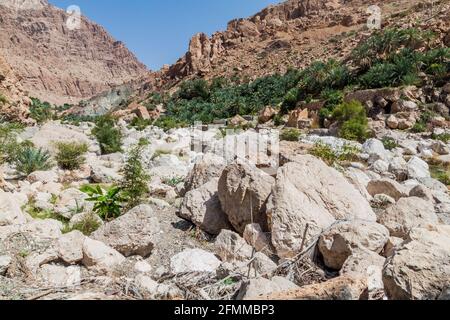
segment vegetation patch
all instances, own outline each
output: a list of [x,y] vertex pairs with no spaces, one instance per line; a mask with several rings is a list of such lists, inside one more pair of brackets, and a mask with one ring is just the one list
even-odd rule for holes
[[67,170],[76,170],[80,168],[84,164],[86,160],[85,155],[88,150],[88,146],[86,143],[68,142],[56,142],[57,153],[55,158],[60,168]]

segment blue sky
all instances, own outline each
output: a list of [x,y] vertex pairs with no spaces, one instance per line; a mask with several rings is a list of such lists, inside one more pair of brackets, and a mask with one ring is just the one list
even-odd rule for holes
[[158,69],[164,64],[172,64],[185,53],[191,36],[198,32],[212,33],[219,30],[224,30],[228,21],[235,18],[250,16],[267,6],[271,4],[281,2],[280,0],[126,0],[48,0],[53,4],[64,9],[71,5],[79,5],[83,14],[95,22],[103,26],[118,40],[122,40],[135,55],[152,70]]

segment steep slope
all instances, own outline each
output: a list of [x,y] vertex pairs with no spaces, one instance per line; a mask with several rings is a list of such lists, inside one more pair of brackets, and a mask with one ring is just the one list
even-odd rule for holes
[[71,30],[67,27],[66,22],[69,16],[66,12],[51,5],[45,0],[28,0],[24,1],[10,0],[1,0],[0,5],[0,50],[21,81],[24,88],[29,91],[29,95],[54,103],[76,102],[82,99],[89,98],[113,87],[146,75],[148,71],[144,65],[125,47],[123,43],[114,39],[100,26],[91,22],[86,17],[81,17],[81,25],[79,29]]

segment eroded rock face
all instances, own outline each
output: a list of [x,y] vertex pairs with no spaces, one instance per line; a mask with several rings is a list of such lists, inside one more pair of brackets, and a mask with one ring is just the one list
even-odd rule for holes
[[274,184],[274,178],[257,168],[251,166],[243,160],[238,160],[226,167],[223,172],[218,185],[218,193],[222,208],[227,215],[229,220],[232,225],[239,233],[243,233],[247,224],[253,223],[258,223],[267,229],[266,204],[267,200],[271,192],[272,185]]
[[110,88],[146,75],[147,70],[126,47],[123,43],[114,39],[100,26],[91,22],[83,16],[81,20],[81,28],[72,31],[67,27],[66,22],[69,16],[66,12],[51,5],[47,1],[43,1],[41,6],[33,7],[28,10],[20,10],[21,19],[17,19],[17,4],[21,5],[30,1],[17,3],[16,7],[12,6],[7,7],[3,5],[12,1],[0,2],[2,13],[0,43],[6,60],[20,77],[23,86],[30,96],[61,105],[66,102],[75,102],[102,92]]
[[90,236],[94,239],[101,241],[115,249],[125,256],[138,255],[145,257],[149,255],[154,248],[157,236],[160,231],[159,222],[153,214],[151,207],[147,205],[141,205],[134,208],[127,213],[118,218],[113,221],[106,223]]
[[388,296],[392,299],[398,299],[433,300],[438,299],[447,285],[448,287],[450,276],[450,226],[435,226],[437,227],[419,228],[411,230],[406,241],[397,247],[393,255],[388,259],[383,272],[383,280]]
[[376,217],[368,202],[338,171],[329,167],[319,159],[308,155],[296,157],[296,162],[289,163],[279,169],[276,181],[268,207],[268,212],[271,218],[272,241],[279,256],[287,258],[293,257],[300,248],[307,223],[309,227],[306,237],[306,243],[330,226],[338,219],[359,219],[371,221],[375,221]]

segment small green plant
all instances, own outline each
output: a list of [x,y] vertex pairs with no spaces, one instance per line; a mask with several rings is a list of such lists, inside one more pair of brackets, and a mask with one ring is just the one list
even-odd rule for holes
[[92,133],[96,138],[100,145],[101,150],[103,154],[109,154],[121,151],[122,141],[122,134],[120,130],[116,125],[116,120],[111,116],[107,115],[98,118],[96,122],[96,126],[92,129]]
[[143,148],[145,145],[138,144],[131,149],[127,160],[125,165],[121,171],[123,175],[123,180],[121,181],[120,188],[127,204],[127,208],[131,208],[140,204],[144,195],[149,194],[149,189],[148,184],[150,180],[150,177],[145,171],[141,161]]
[[441,141],[445,143],[448,143],[450,140],[450,133],[444,133],[440,134],[433,134],[432,139]]
[[328,145],[323,143],[317,142],[314,146],[309,152],[312,155],[323,160],[326,163],[331,166],[332,165],[338,160],[338,156],[336,152]]
[[436,114],[432,111],[427,109],[422,111],[419,119],[411,129],[411,132],[419,133],[426,132],[428,129],[428,124],[431,120]]
[[54,211],[50,209],[43,210],[36,207],[35,199],[31,199],[26,206],[23,207],[24,211],[28,213],[33,219],[37,219],[42,220],[51,219],[59,221],[65,226],[68,224],[69,220],[58,214]]
[[134,117],[136,118],[133,118],[130,124],[130,126],[134,128],[139,131],[142,131],[152,124],[153,120],[147,119],[143,119],[138,117]]
[[94,203],[93,211],[100,216],[103,220],[108,221],[115,219],[121,215],[122,204],[124,200],[121,194],[121,189],[115,185],[111,187],[105,191],[98,185],[94,186],[90,185],[84,185],[80,190],[85,193],[90,197],[85,200]]
[[84,155],[88,150],[88,146],[86,143],[68,142],[58,142],[55,144],[57,149],[57,153],[55,158],[60,168],[67,170],[74,170],[78,169],[85,163],[86,159]]
[[23,129],[23,126],[15,123],[3,122],[5,123],[0,123],[0,165],[6,162],[12,162],[14,159],[20,148],[20,146],[17,142],[16,138],[18,133]]
[[96,218],[96,216],[92,213],[88,214],[86,214],[80,221],[76,223],[71,226],[68,225],[67,227],[63,229],[63,233],[67,233],[71,232],[75,230],[79,231],[85,235],[85,236],[89,236],[94,232],[101,226],[100,222]]
[[297,141],[298,143],[301,133],[302,132],[298,129],[294,128],[290,128],[282,131],[280,135],[280,140],[283,141]]
[[342,162],[356,161],[358,157],[358,153],[360,152],[359,148],[358,148],[349,144],[344,144],[340,150],[333,150],[332,147],[327,144],[319,142],[314,145],[314,147],[308,152],[312,155],[317,157],[321,159],[326,163],[331,166],[337,163]]
[[392,150],[399,146],[398,145],[394,138],[389,137],[385,137],[381,140],[386,150]]
[[2,94],[0,92],[0,106],[4,105],[4,104],[8,103],[8,99]]
[[38,149],[33,147],[28,146],[21,150],[16,156],[14,160],[15,167],[17,172],[24,175],[28,175],[36,171],[45,171],[51,169],[53,165],[50,160],[50,156],[49,152],[44,150],[41,148]]
[[163,179],[163,183],[170,186],[174,187],[178,185],[179,184],[184,182],[184,178],[182,177],[173,177],[171,178]]
[[430,170],[432,177],[447,186],[450,186],[450,171],[449,173],[448,167],[441,165],[430,165]]
[[349,102],[345,102],[340,105],[333,110],[332,118],[338,122],[339,132],[339,137],[349,140],[354,140],[362,142],[366,140],[369,134],[368,129],[368,122],[365,108],[360,102],[354,101]]
[[54,115],[54,111],[51,105],[47,102],[41,102],[39,99],[35,98],[31,98],[32,103],[31,104],[29,109],[30,111],[30,117],[35,120],[36,120],[37,123],[43,123],[47,121],[52,119]]

